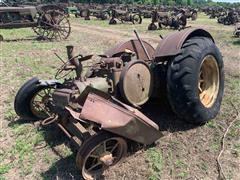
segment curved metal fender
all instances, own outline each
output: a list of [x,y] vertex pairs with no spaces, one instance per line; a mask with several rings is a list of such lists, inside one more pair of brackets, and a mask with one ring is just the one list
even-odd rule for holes
[[[118,44],[112,48],[106,51],[104,54],[109,57],[117,57],[119,53],[121,53],[125,51],[125,50],[129,50],[135,52],[137,57],[137,59],[148,60],[148,58],[145,53],[139,41],[135,39],[134,40],[130,40],[126,42],[123,42]],[[142,41],[151,59],[155,56],[154,55],[155,50],[150,44],[145,41]]]
[[184,44],[185,41],[192,37],[197,36],[201,36],[210,38],[214,43],[214,40],[210,33],[203,29],[199,28],[187,28],[187,29],[180,31],[175,32],[169,35],[162,39],[157,47],[154,55],[155,59],[158,58],[169,56],[173,56],[179,54],[183,44]]

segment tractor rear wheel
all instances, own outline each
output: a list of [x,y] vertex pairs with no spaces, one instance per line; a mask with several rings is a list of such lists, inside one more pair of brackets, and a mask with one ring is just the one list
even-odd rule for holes
[[224,88],[224,75],[223,62],[222,57],[218,49],[214,43],[210,38],[202,37],[192,37],[184,43],[180,54],[174,57],[171,62],[168,68],[167,77],[167,90],[169,102],[174,112],[181,118],[191,123],[202,124],[206,122],[211,119],[215,118],[220,109]]
[[59,11],[55,10],[50,10],[43,12],[38,18],[38,24],[37,26],[32,28],[33,30],[40,38],[44,39],[48,39],[50,40],[55,39],[60,40],[67,39],[69,36],[71,32],[70,22],[67,16],[63,13]]

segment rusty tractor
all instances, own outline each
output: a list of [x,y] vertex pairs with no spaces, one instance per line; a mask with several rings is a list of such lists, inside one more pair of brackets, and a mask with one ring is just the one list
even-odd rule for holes
[[192,19],[190,20],[195,21],[197,18],[197,10],[189,7],[185,8],[177,8],[175,7],[173,12],[172,15],[177,16],[179,14],[184,13],[187,19]]
[[240,23],[236,23],[235,28],[233,34],[234,36],[240,38]]
[[111,12],[112,11],[108,8],[102,7],[84,7],[78,6],[79,11],[80,12],[75,14],[75,17],[82,17],[86,20],[90,20],[90,16],[95,17],[98,19],[102,20],[106,20],[109,19]]
[[[148,29],[149,30],[153,30],[162,29],[162,26],[168,27],[175,29],[182,29],[186,27],[187,23],[187,16],[185,15],[185,11],[182,11],[176,15],[169,15],[169,13],[167,12],[159,12],[156,10],[152,12],[152,22],[149,24]],[[158,23],[158,28],[157,25],[155,23]]]
[[142,22],[142,17],[140,12],[131,12],[127,10],[126,11],[113,9],[111,11],[111,18],[109,22],[110,25],[118,24],[116,23],[119,21],[122,23],[126,22],[130,22],[134,24],[141,24]]
[[205,14],[209,16],[210,19],[214,19],[219,17],[221,16],[225,16],[227,14],[226,10],[222,7],[204,7],[202,10]]
[[238,22],[240,22],[240,18],[238,14],[238,13],[233,10],[231,10],[226,14],[228,15],[219,16],[218,19],[218,23],[220,23],[226,25],[233,25],[237,23]]
[[[140,38],[135,31],[137,38],[119,44],[107,51],[91,64],[85,62],[93,59],[93,55],[84,56],[77,53],[73,46],[67,46],[68,60],[58,69],[54,80],[41,80],[37,78],[32,78],[23,85],[16,95],[14,105],[16,113],[24,120],[40,120],[43,127],[53,123],[60,128],[73,143],[77,150],[76,164],[85,179],[97,179],[109,167],[114,165],[126,155],[132,143],[151,144],[162,136],[158,125],[141,112],[141,106],[163,95],[167,97],[174,113],[180,118],[190,123],[202,124],[213,118],[218,114],[222,100],[224,85],[224,72],[222,56],[211,35],[203,29],[188,28],[184,30],[175,32],[162,39],[156,49]],[[75,72],[74,78],[67,76],[70,72]],[[161,94],[161,89],[166,89],[165,94]],[[61,83],[58,79],[62,79]]]
[[[67,39],[70,34],[71,30],[70,23],[63,9],[57,6],[53,5],[40,5],[38,6],[29,6],[11,7],[5,6],[7,7],[0,7],[0,29],[5,29],[24,28],[31,27],[36,34],[42,39]],[[3,41],[3,37],[1,34],[1,38]]]

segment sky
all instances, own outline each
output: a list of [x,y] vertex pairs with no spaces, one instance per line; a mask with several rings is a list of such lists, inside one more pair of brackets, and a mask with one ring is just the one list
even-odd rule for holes
[[215,2],[230,2],[235,3],[233,2],[237,3],[235,2],[240,2],[240,0],[212,0]]

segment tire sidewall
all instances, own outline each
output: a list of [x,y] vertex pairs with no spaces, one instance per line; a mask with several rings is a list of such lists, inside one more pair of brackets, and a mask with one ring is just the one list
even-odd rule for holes
[[[171,68],[168,68],[167,77],[167,82],[168,98],[174,112],[182,118],[192,123],[202,124],[211,119],[215,118],[220,108],[221,103],[224,90],[224,68],[222,57],[220,52],[212,40],[206,38],[202,39],[200,38],[199,44],[200,52],[196,49],[189,49],[191,47],[183,48],[181,54],[183,55],[190,51],[194,51],[194,58],[192,61],[184,60],[184,62],[181,62],[181,68],[183,68],[190,64],[191,71],[196,73],[190,75],[186,75],[186,78],[183,79],[183,82],[175,82],[178,84],[176,85],[173,79],[173,73]],[[219,75],[219,90],[216,99],[214,103],[211,107],[207,108],[201,103],[198,91],[198,82],[201,65],[204,58],[208,55],[212,55],[216,60],[218,65]],[[183,103],[189,102],[189,99],[191,99],[191,106],[181,109],[185,112],[179,112],[179,109],[177,110],[176,106]],[[190,84],[191,91],[187,92],[184,92],[181,86],[185,84]],[[176,91],[176,86],[180,87],[178,91],[179,95],[173,95],[171,91],[173,86]],[[172,61],[169,65],[172,66],[176,57],[173,57]],[[176,101],[173,104],[172,101]],[[196,118],[194,116],[197,118],[193,120],[192,118]],[[195,37],[198,38],[200,37]]]
[[[200,111],[200,114],[206,116],[201,118],[208,119],[213,119],[218,112],[220,108],[223,94],[224,90],[224,80],[223,63],[221,55],[218,49],[219,48],[216,48],[215,44],[211,44],[213,45],[207,47],[203,49],[202,53],[199,53],[199,61],[197,62],[197,66],[196,68],[198,73],[195,73],[195,84],[196,90],[195,88],[194,98],[197,99],[196,103],[195,107],[194,105],[196,111]],[[201,67],[203,60],[207,55],[211,55],[216,59],[218,67],[219,75],[219,88],[218,93],[216,97],[216,99],[214,103],[211,107],[208,108],[204,106],[200,100],[198,91],[197,86],[198,88],[198,80]]]
[[15,111],[19,117],[28,120],[39,120],[39,117],[35,116],[31,109],[32,98],[40,91],[46,88],[48,88],[48,86],[40,84],[38,79],[36,78],[32,78],[24,84],[23,85],[19,90],[16,95],[14,103],[14,107]]

